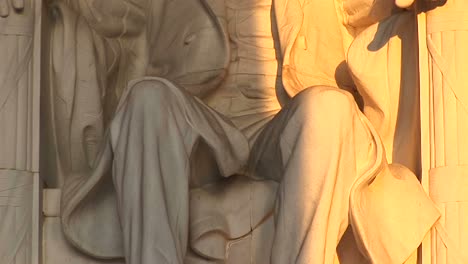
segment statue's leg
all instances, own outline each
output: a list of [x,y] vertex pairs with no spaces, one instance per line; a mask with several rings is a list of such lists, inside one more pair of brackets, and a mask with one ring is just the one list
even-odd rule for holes
[[275,216],[276,229],[271,258],[271,263],[334,263],[336,256],[336,248],[348,225],[349,197],[351,187],[367,163],[372,140],[370,133],[362,121],[358,108],[350,94],[330,87],[313,87],[298,94],[268,125],[259,137],[252,151],[250,166],[254,170],[253,175],[260,178],[272,178],[280,183],[277,196]]
[[[234,138],[239,135],[212,110],[207,107],[200,101],[183,92],[171,83],[165,81],[149,80],[134,84],[111,124],[111,135],[114,154],[113,177],[116,190],[123,235],[126,260],[128,264],[171,263],[182,263],[187,250],[189,210],[189,187],[192,170],[190,163],[190,156],[199,139],[203,138],[210,144],[218,144],[218,148],[232,149],[230,138],[225,134],[234,133]],[[214,150],[216,159],[230,160],[231,169],[220,164],[221,173],[227,173],[236,166],[241,166],[240,161],[228,155],[222,157]]]

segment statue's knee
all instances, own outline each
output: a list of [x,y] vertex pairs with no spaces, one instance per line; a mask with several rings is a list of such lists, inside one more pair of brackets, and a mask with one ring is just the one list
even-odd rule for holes
[[339,122],[345,119],[350,119],[355,112],[356,107],[353,97],[348,92],[340,90],[337,88],[322,86],[317,87],[312,87],[305,90],[298,94],[295,99],[296,107],[295,115],[301,117],[302,115],[304,123],[309,121],[315,124],[317,122],[323,123],[324,122],[330,123]]
[[149,106],[155,108],[164,107],[173,95],[171,89],[168,85],[161,81],[155,80],[145,80],[137,82],[130,87],[129,101],[136,105],[141,106]]

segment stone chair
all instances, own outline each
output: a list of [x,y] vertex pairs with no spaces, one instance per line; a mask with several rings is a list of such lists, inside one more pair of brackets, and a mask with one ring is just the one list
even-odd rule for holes
[[[195,214],[204,215],[207,221],[198,222],[195,228],[198,232],[191,231],[190,241],[192,245],[186,258],[185,264],[217,263],[269,263],[269,258],[274,232],[274,221],[272,215],[271,205],[273,204],[276,191],[276,183],[270,182],[257,182],[249,180],[241,176],[225,181],[203,189],[195,189],[191,191],[191,212]],[[43,189],[43,238],[42,242],[43,254],[43,264],[59,264],[63,263],[82,264],[125,264],[124,260],[120,259],[114,260],[101,260],[92,258],[80,252],[68,243],[61,229],[60,208],[61,189]],[[222,199],[215,198],[211,193],[226,192]],[[208,230],[213,230],[214,226],[218,227],[218,231],[202,232]],[[251,202],[253,197],[259,198],[256,203]],[[255,227],[251,229],[251,223],[255,223]],[[221,230],[226,230],[231,234],[226,234]]]

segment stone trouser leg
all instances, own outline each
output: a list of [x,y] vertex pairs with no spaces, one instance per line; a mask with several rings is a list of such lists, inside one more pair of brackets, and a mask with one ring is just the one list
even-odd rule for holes
[[[229,152],[231,147],[222,145],[228,142],[225,133],[229,126],[224,123],[209,109],[199,101],[185,93],[168,82],[151,80],[139,82],[133,86],[124,104],[119,109],[111,125],[111,135],[114,154],[113,176],[118,199],[119,210],[123,233],[125,255],[128,264],[177,263],[182,264],[187,251],[189,210],[189,183],[191,175],[190,154],[200,136],[209,141],[215,141]],[[235,160],[232,165],[236,166]]]
[[277,196],[275,216],[276,230],[270,263],[312,263],[329,264],[336,260],[336,248],[348,225],[349,194],[352,185],[361,172],[360,171],[367,163],[371,141],[371,135],[361,121],[359,111],[351,95],[333,88],[323,87],[313,87],[302,92],[292,99],[291,103],[278,114],[265,129],[254,146],[249,166],[255,170],[254,174],[261,178],[272,178],[280,183]]

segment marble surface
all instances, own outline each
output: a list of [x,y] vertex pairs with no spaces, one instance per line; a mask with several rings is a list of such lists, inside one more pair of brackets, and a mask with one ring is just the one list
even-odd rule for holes
[[[464,88],[466,21],[459,19],[468,7],[463,1],[363,0],[195,0],[49,0],[0,0],[0,201],[0,264],[45,264],[254,263],[342,263],[428,263],[430,257],[438,264],[465,262],[464,250],[468,235],[462,225],[468,216],[465,194],[468,154],[464,152],[468,90]],[[416,251],[426,236],[423,253],[418,261]]]
[[41,51],[41,30],[42,2],[31,0],[0,0],[0,143],[0,263],[17,264],[39,264],[41,252],[41,215],[40,211],[42,194],[41,190],[42,182],[39,175],[39,142]]

